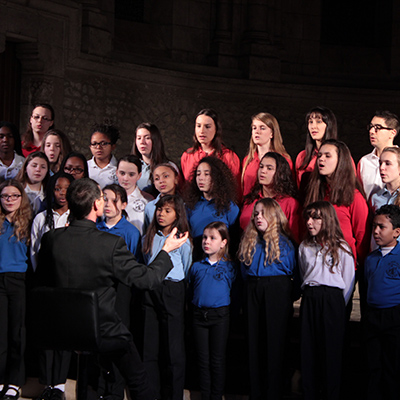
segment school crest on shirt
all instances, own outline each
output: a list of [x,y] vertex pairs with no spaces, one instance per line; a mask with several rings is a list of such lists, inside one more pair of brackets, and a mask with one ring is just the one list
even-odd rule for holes
[[132,208],[137,212],[144,212],[145,207],[146,203],[141,199],[135,199],[132,203]]
[[213,278],[218,281],[219,281],[223,280],[224,274],[224,266],[217,265],[214,270]]
[[400,280],[400,265],[396,262],[390,262],[388,266],[386,272],[386,274],[390,280],[391,279]]

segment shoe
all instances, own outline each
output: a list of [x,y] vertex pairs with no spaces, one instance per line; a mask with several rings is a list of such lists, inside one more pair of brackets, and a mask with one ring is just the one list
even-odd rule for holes
[[12,390],[16,393],[14,394],[4,394],[1,398],[0,400],[17,400],[20,396],[20,391],[12,387],[8,387],[5,393],[9,390],[11,389]]
[[47,386],[44,390],[39,397],[36,398],[36,400],[50,400],[51,398],[52,388],[49,386]]
[[65,393],[59,389],[55,388],[53,388],[51,392],[51,395],[50,400],[65,400]]

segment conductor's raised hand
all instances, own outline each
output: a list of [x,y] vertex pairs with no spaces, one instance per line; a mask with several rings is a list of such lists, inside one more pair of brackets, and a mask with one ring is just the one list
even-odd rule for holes
[[178,233],[178,232],[177,227],[173,228],[170,234],[167,238],[162,249],[168,253],[180,247],[185,243],[189,236],[189,232],[182,233]]

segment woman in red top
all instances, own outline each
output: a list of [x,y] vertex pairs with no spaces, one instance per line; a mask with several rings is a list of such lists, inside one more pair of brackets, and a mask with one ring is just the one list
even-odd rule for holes
[[242,183],[243,196],[249,194],[257,180],[257,173],[260,161],[267,152],[276,152],[282,155],[288,162],[291,170],[293,170],[293,164],[290,156],[287,152],[284,146],[278,122],[274,116],[268,113],[260,113],[253,116],[251,128],[252,132],[248,152],[243,161],[241,184]]
[[303,225],[301,216],[302,210],[297,198],[297,191],[296,186],[293,180],[289,164],[285,158],[276,152],[268,152],[263,157],[260,162],[258,170],[258,180],[250,193],[244,198],[244,202],[240,218],[240,227],[244,230],[250,221],[253,209],[256,202],[262,198],[273,198],[278,202],[288,220],[289,227],[296,242],[300,244],[303,229]]
[[37,104],[32,111],[32,115],[22,142],[22,150],[24,157],[26,157],[33,152],[40,151],[41,145],[45,134],[52,126],[54,129],[54,110],[51,105],[42,103],[43,104]]
[[237,155],[231,150],[224,146],[222,142],[222,130],[217,113],[211,109],[203,109],[197,114],[195,124],[195,133],[193,137],[193,146],[184,152],[181,157],[181,166],[184,177],[186,181],[191,181],[192,175],[201,159],[207,156],[213,155],[221,159],[230,169],[238,183],[238,188],[240,188],[240,161]]
[[328,108],[322,106],[318,106],[311,109],[306,115],[305,120],[308,130],[306,141],[305,149],[298,154],[295,164],[296,172],[296,182],[301,195],[305,194],[307,185],[309,181],[311,173],[314,168],[319,148],[324,140],[331,139],[337,139],[337,122],[334,113]]
[[369,213],[368,206],[366,201],[360,184],[356,177],[354,167],[349,149],[343,142],[332,139],[325,141],[319,149],[317,157],[317,164],[311,175],[305,205],[321,200],[329,201],[335,208],[345,240],[351,248],[354,256],[357,263],[362,265],[365,258],[369,251],[371,232],[370,234]]

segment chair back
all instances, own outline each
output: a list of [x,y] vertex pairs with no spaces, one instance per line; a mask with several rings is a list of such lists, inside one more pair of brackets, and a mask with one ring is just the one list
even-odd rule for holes
[[28,327],[31,332],[31,336],[34,344],[43,349],[54,350],[93,351],[97,351],[100,344],[100,329],[98,303],[98,297],[97,292],[78,289],[41,287],[32,290],[30,294],[28,316]]

